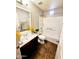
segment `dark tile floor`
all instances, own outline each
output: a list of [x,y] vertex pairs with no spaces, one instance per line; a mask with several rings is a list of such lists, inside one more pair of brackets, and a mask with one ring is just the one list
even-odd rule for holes
[[56,49],[57,51],[57,45],[48,41],[46,41],[45,44],[41,45],[42,44],[39,45],[37,51],[36,49],[35,54],[34,52],[30,59],[55,59]]

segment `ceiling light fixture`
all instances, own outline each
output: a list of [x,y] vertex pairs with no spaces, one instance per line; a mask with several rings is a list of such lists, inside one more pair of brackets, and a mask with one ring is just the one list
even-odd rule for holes
[[21,0],[17,0],[15,1],[21,2]]
[[51,10],[50,12],[49,10],[49,15],[52,16],[53,16],[55,12],[53,11],[55,10]]
[[23,5],[28,6],[30,2],[30,0],[22,0]]
[[44,3],[40,1],[38,4],[41,5]]

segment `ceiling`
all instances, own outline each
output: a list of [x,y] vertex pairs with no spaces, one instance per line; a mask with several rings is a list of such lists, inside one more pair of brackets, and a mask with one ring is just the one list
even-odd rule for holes
[[[45,11],[56,8],[63,7],[63,0],[30,0],[41,9],[44,11]],[[39,4],[40,4],[40,5],[39,6]]]

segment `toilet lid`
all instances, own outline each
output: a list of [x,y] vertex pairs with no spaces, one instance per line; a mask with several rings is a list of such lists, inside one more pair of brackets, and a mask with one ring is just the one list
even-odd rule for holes
[[38,39],[45,40],[45,36],[43,35],[39,35],[38,37],[40,38]]

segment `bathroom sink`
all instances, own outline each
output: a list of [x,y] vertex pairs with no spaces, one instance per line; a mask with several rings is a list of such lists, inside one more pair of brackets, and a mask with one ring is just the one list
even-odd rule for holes
[[22,34],[21,35],[19,43],[20,47],[21,47],[30,41],[38,35],[29,31],[24,31],[20,33]]
[[23,31],[25,32],[21,32],[20,42],[24,42],[29,39],[27,38],[29,37],[33,34],[32,33],[28,31]]

